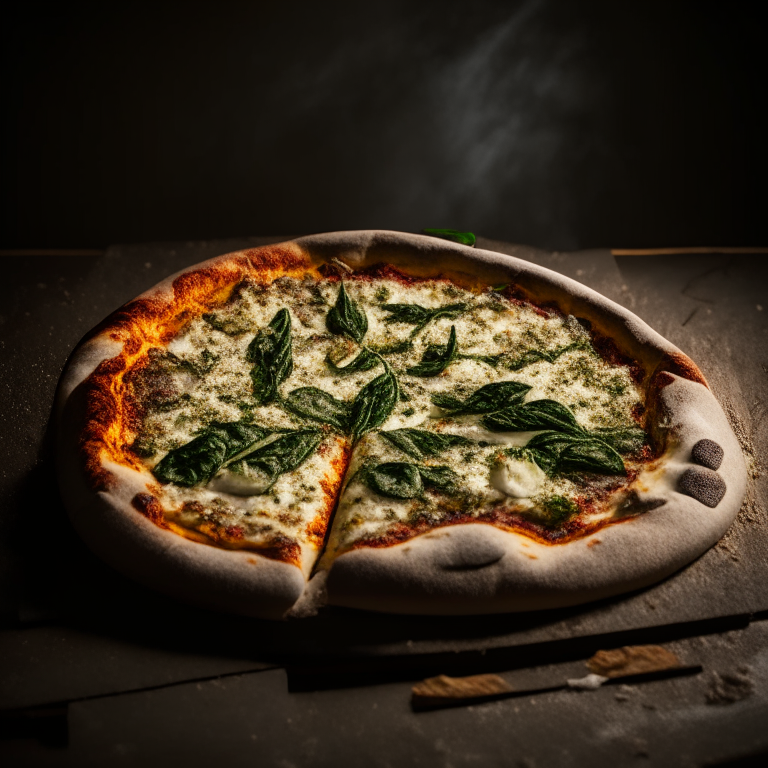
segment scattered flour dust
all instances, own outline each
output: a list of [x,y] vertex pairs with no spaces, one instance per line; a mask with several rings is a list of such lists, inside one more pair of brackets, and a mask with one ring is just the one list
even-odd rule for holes
[[722,397],[722,403],[724,411],[742,449],[746,456],[749,474],[752,479],[758,479],[762,473],[762,467],[761,463],[757,457],[753,440],[752,441],[751,431],[728,399]]
[[716,546],[718,550],[730,557],[734,562],[738,562],[740,558],[738,544],[736,540],[736,532],[748,526],[765,524],[766,518],[766,510],[760,501],[756,498],[755,483],[763,474],[763,466],[757,454],[750,430],[743,419],[728,399],[721,397],[721,402],[730,424],[744,453],[750,481],[748,484],[746,496],[737,516],[736,524],[730,528]]
[[749,669],[741,666],[736,672],[721,674],[713,671],[706,694],[706,700],[708,704],[718,705],[725,704],[731,704],[746,698],[754,692],[754,684],[748,675]]

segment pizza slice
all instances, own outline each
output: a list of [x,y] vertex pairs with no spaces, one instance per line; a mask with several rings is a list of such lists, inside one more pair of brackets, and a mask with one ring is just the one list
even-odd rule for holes
[[[658,469],[660,448],[645,429],[644,369],[637,361],[600,354],[590,334],[574,317],[514,297],[507,286],[475,287],[472,292],[441,281],[424,281],[408,291],[412,303],[381,307],[396,317],[382,348],[396,349],[401,401],[379,431],[367,435],[356,444],[320,570],[329,574],[330,601],[346,605],[403,610],[410,606],[419,613],[446,612],[448,605],[435,597],[435,588],[421,594],[410,565],[418,571],[428,571],[428,559],[406,557],[417,539],[446,541],[461,527],[458,538],[477,540],[489,531],[467,528],[479,522],[505,532],[505,547],[565,544],[653,507],[658,501],[648,493],[647,480]],[[453,569],[474,571],[467,581],[482,579],[479,568],[499,560],[497,547],[489,559],[470,544],[462,544]],[[356,562],[389,562],[391,551],[406,558],[387,578],[377,572],[378,589],[353,567]],[[432,328],[420,335],[421,311],[433,313]],[[487,600],[468,604],[468,612],[487,612]],[[379,602],[375,593],[388,590],[389,604]],[[446,293],[461,302],[446,305]],[[397,587],[398,578],[409,585],[403,592]],[[404,337],[402,330],[408,323],[415,328]],[[368,304],[367,311],[375,317],[377,308]]]

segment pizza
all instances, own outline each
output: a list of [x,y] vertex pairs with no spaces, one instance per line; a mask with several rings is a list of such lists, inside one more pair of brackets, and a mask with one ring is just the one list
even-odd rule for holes
[[83,340],[70,358],[58,390],[58,471],[63,499],[79,535],[108,563],[143,583],[194,604],[266,618],[309,614],[326,604],[400,613],[469,614],[532,610],[582,603],[646,586],[675,572],[713,545],[732,523],[745,493],[746,469],[737,441],[699,369],[689,358],[625,309],[570,279],[521,260],[432,237],[375,231],[319,235],[218,257],[176,274],[112,314]]

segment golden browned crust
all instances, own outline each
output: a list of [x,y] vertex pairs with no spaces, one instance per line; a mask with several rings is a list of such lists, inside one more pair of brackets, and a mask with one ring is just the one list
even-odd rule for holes
[[135,495],[131,501],[132,506],[157,526],[168,529],[169,527],[166,521],[163,508],[159,501],[155,496],[145,493],[140,493]]
[[138,469],[141,465],[128,449],[137,418],[136,405],[128,395],[125,379],[129,373],[146,364],[147,354],[151,349],[164,347],[191,319],[222,305],[241,281],[248,278],[264,285],[281,275],[303,273],[311,268],[311,263],[294,247],[284,245],[243,252],[197,270],[183,273],[173,280],[168,290],[138,298],[118,310],[101,323],[84,341],[97,336],[105,336],[122,344],[122,351],[116,356],[101,363],[85,382],[85,416],[80,443],[87,475],[93,490],[109,490],[110,475],[103,467],[103,458]]
[[[123,346],[119,354],[100,363],[83,384],[84,416],[80,429],[79,444],[87,483],[94,492],[111,490],[117,480],[105,466],[106,460],[141,471],[143,465],[130,449],[140,417],[140,404],[131,397],[130,376],[147,365],[149,351],[164,347],[190,320],[218,307],[227,301],[238,284],[247,279],[260,284],[267,284],[280,276],[315,272],[311,263],[292,243],[241,252],[179,275],[168,285],[129,302],[106,319],[84,339],[84,343],[98,337],[107,337]],[[155,524],[193,540],[230,548],[258,548],[243,543],[237,529],[212,527],[203,533],[196,533],[168,522],[159,500],[150,494],[137,494],[131,505]],[[300,547],[294,542],[280,539],[258,549],[259,554],[286,562],[299,563]],[[329,496],[325,516],[329,517],[337,493],[329,488],[323,488]]]

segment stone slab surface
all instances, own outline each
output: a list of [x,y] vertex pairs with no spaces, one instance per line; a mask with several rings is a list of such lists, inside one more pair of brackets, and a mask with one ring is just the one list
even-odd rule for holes
[[[438,766],[444,768],[470,768],[476,766],[622,766],[645,765],[679,767],[725,766],[747,755],[752,762],[737,765],[760,765],[768,753],[768,622],[762,621],[743,630],[667,644],[684,664],[700,664],[704,670],[699,675],[625,685],[606,685],[594,691],[561,690],[454,709],[414,713],[409,706],[411,684],[394,682],[370,687],[289,694],[284,670],[273,670],[74,703],[68,707],[68,746],[55,749],[31,740],[0,741],[0,763],[5,765],[47,767],[92,765],[165,766],[169,764],[247,766]],[[588,673],[583,662],[544,666],[503,676],[514,689],[545,686]]]

